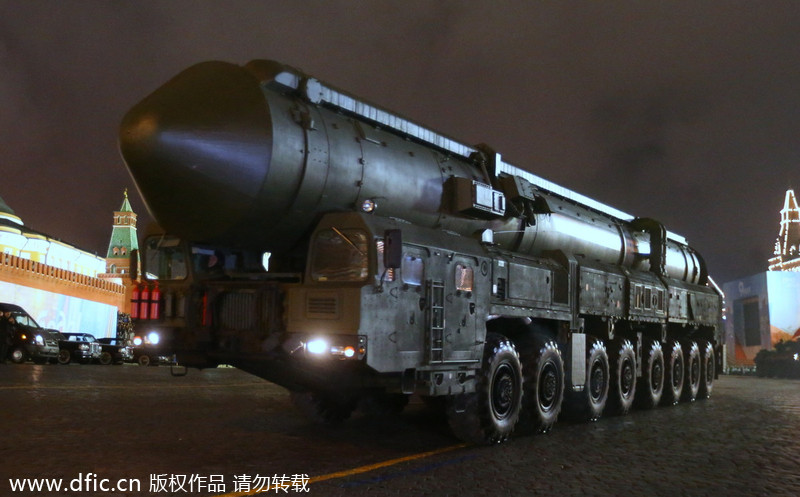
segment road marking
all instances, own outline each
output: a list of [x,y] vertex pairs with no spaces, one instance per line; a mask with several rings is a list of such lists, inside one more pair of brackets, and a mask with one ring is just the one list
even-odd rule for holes
[[[324,481],[342,478],[365,473],[379,469],[400,464],[406,462],[418,460],[463,448],[467,447],[468,443],[460,444],[402,457],[346,470],[309,478],[308,485]],[[272,486],[255,491],[227,493],[214,496],[217,497],[246,497],[268,492],[278,490],[278,486]],[[287,483],[286,487],[290,486]]]

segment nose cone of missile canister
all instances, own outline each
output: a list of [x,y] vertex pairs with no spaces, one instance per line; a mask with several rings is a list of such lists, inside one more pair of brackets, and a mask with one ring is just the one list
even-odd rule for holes
[[272,132],[268,107],[255,76],[238,66],[222,62],[205,62],[191,67],[178,75],[140,102],[125,115],[120,128],[120,150],[129,170],[153,217],[168,232],[197,241],[230,241],[230,234],[236,232],[252,216],[259,191],[269,170],[272,142]]

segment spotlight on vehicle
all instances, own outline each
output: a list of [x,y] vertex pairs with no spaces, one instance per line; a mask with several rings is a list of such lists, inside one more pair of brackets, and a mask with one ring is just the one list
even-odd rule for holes
[[306,349],[309,353],[317,355],[326,354],[329,350],[329,346],[326,340],[319,338],[309,340],[306,344]]

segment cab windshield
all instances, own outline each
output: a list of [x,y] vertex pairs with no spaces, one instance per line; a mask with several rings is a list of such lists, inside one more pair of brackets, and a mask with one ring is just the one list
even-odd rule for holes
[[178,280],[187,278],[187,266],[184,248],[183,244],[178,239],[167,237],[152,237],[147,240],[146,246],[145,269],[147,278],[152,280],[156,279],[161,280]]
[[40,326],[35,322],[33,318],[29,316],[26,312],[22,311],[13,311],[5,313],[7,319],[8,319],[14,323],[34,328],[40,328]]
[[323,282],[347,282],[364,281],[368,275],[368,252],[367,235],[363,231],[354,229],[339,229],[334,227],[317,233],[312,247],[311,276],[314,281]]

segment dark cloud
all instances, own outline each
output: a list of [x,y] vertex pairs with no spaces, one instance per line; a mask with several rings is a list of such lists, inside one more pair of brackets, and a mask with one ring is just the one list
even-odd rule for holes
[[[764,270],[774,242],[784,190],[797,185],[800,64],[800,6],[795,2],[682,2],[356,1],[143,1],[139,2],[0,0],[0,171],[5,176],[0,194],[28,225],[96,252],[104,253],[110,231],[111,211],[119,206],[123,189],[133,187],[116,150],[116,128],[125,110],[169,78],[194,62],[216,59],[242,63],[253,58],[273,58],[298,67],[348,91],[392,109],[468,143],[487,142],[512,163],[633,214],[662,219],[670,229],[686,236],[706,257],[713,273],[722,281]],[[145,217],[142,201],[132,194],[133,207]]]

